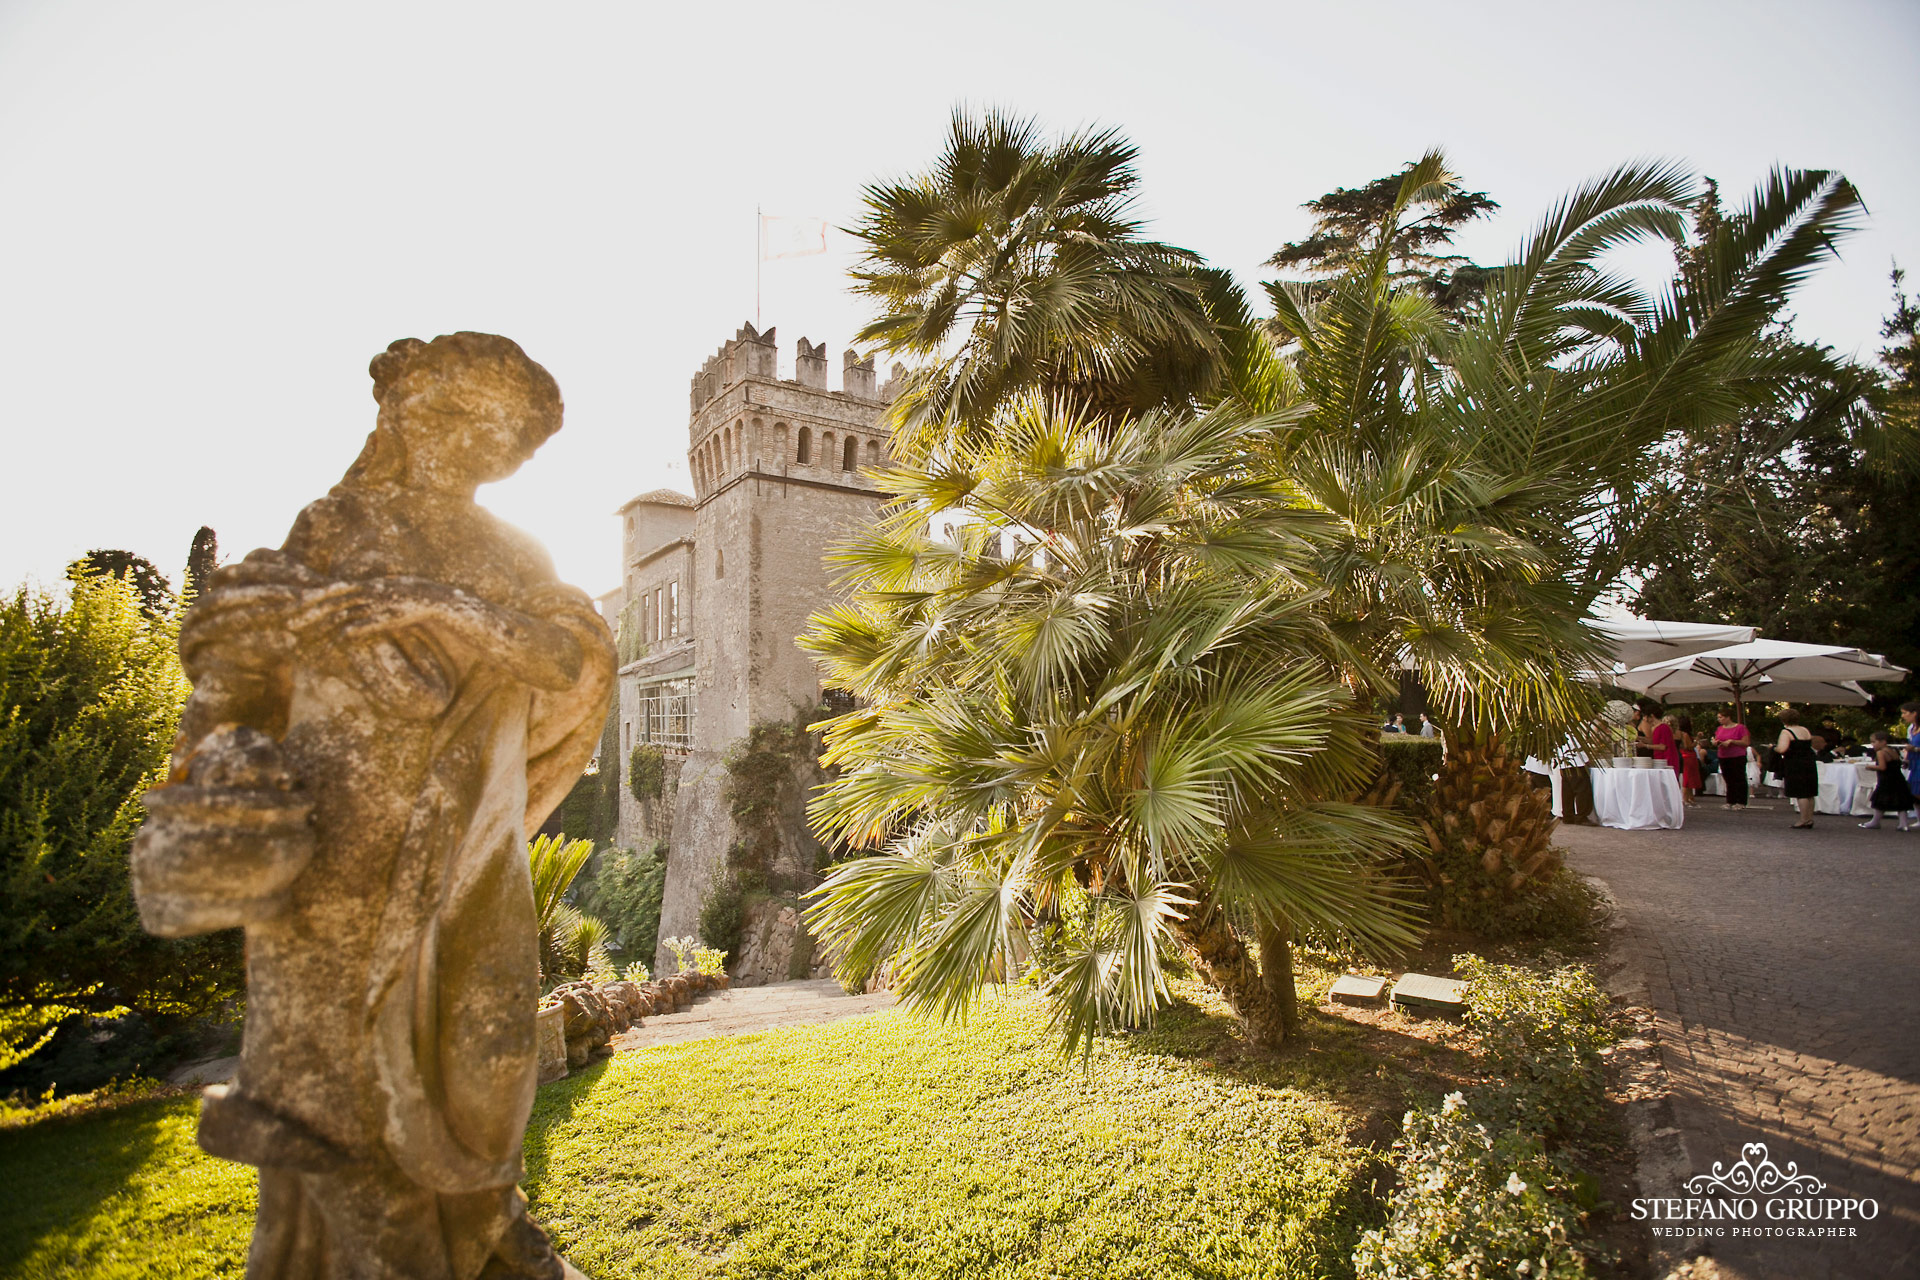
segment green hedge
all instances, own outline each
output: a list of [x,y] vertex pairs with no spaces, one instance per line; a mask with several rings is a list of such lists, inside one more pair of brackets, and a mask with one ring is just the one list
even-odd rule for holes
[[1441,769],[1444,753],[1440,739],[1390,734],[1381,737],[1383,770],[1402,786],[1395,800],[1396,807],[1415,813],[1425,813],[1434,788],[1434,779]]

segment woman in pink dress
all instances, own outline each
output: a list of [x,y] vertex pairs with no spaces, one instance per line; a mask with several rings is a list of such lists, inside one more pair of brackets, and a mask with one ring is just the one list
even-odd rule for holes
[[1681,770],[1678,746],[1671,715],[1655,720],[1650,717],[1651,726],[1646,733],[1646,741],[1654,759],[1673,769],[1679,777]]
[[1719,766],[1726,792],[1726,808],[1730,810],[1746,808],[1749,780],[1747,770],[1751,739],[1747,726],[1737,722],[1733,710],[1723,709],[1717,713],[1718,726],[1714,735]]

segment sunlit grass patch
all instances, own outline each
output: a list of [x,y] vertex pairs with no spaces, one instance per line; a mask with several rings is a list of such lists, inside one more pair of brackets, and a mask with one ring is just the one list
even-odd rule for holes
[[1146,1052],[1126,1042],[1100,1044],[1087,1064],[1062,1063],[1034,1001],[991,999],[966,1028],[927,1026],[896,1012],[812,1029],[666,1047],[624,1056],[543,1095],[528,1159],[535,1210],[591,1276],[1281,1276],[1338,1273],[1351,1246],[1354,1181],[1363,1156],[1343,1142],[1346,1118],[1326,1102],[1215,1072],[1209,1064]]
[[38,1280],[162,1278],[184,1280],[241,1275],[256,1201],[256,1177],[253,1169],[208,1157],[195,1143],[198,1097],[174,1097],[72,1119],[54,1119],[0,1135],[0,1276]]
[[[928,1025],[900,1013],[624,1054],[541,1091],[527,1139],[528,1188],[535,1212],[575,1262],[591,1277],[1091,1277],[1339,1275],[1370,1211],[1359,1186],[1366,1153],[1346,1140],[1355,1117],[1319,1084],[1330,1072],[1312,1049],[1280,1060],[1233,1059],[1238,1041],[1220,1011],[1186,1002],[1148,1033],[1099,1042],[1088,1061],[1062,1061],[1035,1000],[992,996],[965,1028]],[[192,1141],[197,1101],[178,1097],[0,1134],[0,1277],[195,1277],[240,1275],[254,1202],[253,1171],[204,1156]],[[1324,1039],[1336,1062],[1348,1056],[1331,1031]]]

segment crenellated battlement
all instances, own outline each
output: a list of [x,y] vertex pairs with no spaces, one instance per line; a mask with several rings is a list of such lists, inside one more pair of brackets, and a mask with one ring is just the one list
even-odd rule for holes
[[863,359],[856,359],[856,353],[850,349],[844,353],[843,366],[843,389],[846,394],[869,400],[876,399],[876,377],[874,356],[869,355]]
[[725,387],[746,377],[777,378],[776,328],[770,327],[763,334],[751,324],[743,324],[733,339],[726,341],[703,365],[691,381],[691,412],[696,413]]
[[802,385],[821,390],[827,390],[828,359],[825,343],[811,344],[803,337],[798,340],[796,359],[796,380]]
[[[749,378],[779,381],[775,327],[761,331],[747,322],[703,363],[690,384],[690,413],[695,416],[731,385]],[[904,372],[903,366],[895,364],[886,386],[878,386],[875,359],[870,353],[863,358],[851,349],[844,351],[840,394],[871,403],[890,399]],[[827,345],[801,337],[796,345],[793,382],[803,387],[829,392]]]
[[897,362],[892,365],[888,379],[879,389],[878,397],[881,401],[891,404],[905,388],[906,367],[902,364]]
[[894,364],[886,386],[879,388],[875,357],[850,350],[843,352],[840,391],[828,388],[828,346],[800,336],[794,351],[793,378],[777,377],[775,330],[746,325],[709,357],[693,380],[688,459],[697,499],[703,503],[741,475],[772,476],[858,490],[873,490],[872,471],[888,462],[887,428],[882,420],[885,403],[903,383],[904,368]]

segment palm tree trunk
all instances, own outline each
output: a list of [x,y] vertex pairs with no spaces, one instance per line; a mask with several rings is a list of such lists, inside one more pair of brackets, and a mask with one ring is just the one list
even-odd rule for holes
[[1560,864],[1550,839],[1558,820],[1552,815],[1550,791],[1532,787],[1519,758],[1509,754],[1499,734],[1491,733],[1475,735],[1449,733],[1447,756],[1431,800],[1430,815],[1439,838],[1458,843],[1502,891],[1513,894]]
[[1262,979],[1270,1001],[1278,1008],[1283,1030],[1283,1038],[1291,1038],[1298,1030],[1298,1005],[1291,945],[1291,923],[1283,918],[1276,921],[1263,920],[1259,929],[1260,964]]
[[[1278,1048],[1286,1042],[1295,1020],[1290,950],[1282,944],[1276,955],[1284,958],[1279,965],[1269,961],[1274,976],[1263,975],[1250,950],[1232,931],[1221,911],[1213,910],[1191,917],[1176,929],[1185,956],[1206,983],[1222,994],[1244,1027],[1250,1044],[1263,1048]],[[1276,998],[1276,988],[1284,986],[1284,999]]]

